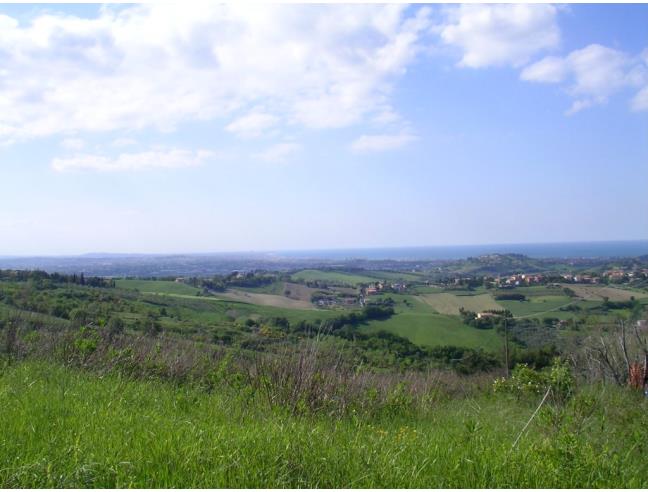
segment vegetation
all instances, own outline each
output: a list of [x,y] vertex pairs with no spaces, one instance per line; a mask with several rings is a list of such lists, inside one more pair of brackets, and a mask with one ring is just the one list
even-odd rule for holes
[[3,425],[0,429],[0,484],[4,487],[380,487],[493,487],[542,488],[621,487],[640,488],[647,487],[648,465],[643,458],[648,437],[645,425],[646,399],[623,389],[584,387],[564,403],[548,403],[513,447],[513,443],[538,404],[535,398],[482,393],[468,400],[432,390],[425,404],[416,405],[404,390],[394,390],[383,406],[367,405],[346,416],[332,418],[324,413],[296,417],[280,406],[269,409],[261,395],[223,383],[217,391],[207,392],[195,386],[179,386],[156,380],[137,381],[112,373],[101,378],[51,363],[28,362],[4,367],[0,375],[0,393],[13,395],[0,401]]
[[361,284],[368,284],[376,281],[375,277],[371,276],[332,270],[312,270],[308,269],[296,272],[292,276],[293,280],[319,285],[319,283],[355,286]]
[[[648,401],[640,392],[645,382],[642,362],[648,351],[645,330],[634,321],[647,317],[643,298],[583,300],[576,285],[571,297],[560,287],[528,286],[503,293],[523,295],[494,301],[499,292],[474,287],[442,292],[458,306],[458,315],[437,313],[423,292],[367,296],[361,306],[298,310],[230,300],[222,296],[231,291],[276,297],[313,296],[313,289],[270,273],[211,277],[250,283],[224,292],[192,280],[93,280],[29,272],[3,272],[0,278],[0,396],[0,477],[1,487],[637,487],[648,487],[645,417]],[[481,316],[463,306],[482,302]],[[351,295],[349,287],[339,287],[339,296]]]
[[119,288],[130,289],[134,289],[144,293],[175,294],[195,295],[199,293],[201,289],[183,283],[171,281],[159,280],[122,279],[117,279],[114,284]]

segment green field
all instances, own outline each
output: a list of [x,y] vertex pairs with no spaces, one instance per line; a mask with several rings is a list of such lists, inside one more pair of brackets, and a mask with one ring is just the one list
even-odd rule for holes
[[[403,337],[407,338],[414,343],[425,346],[446,345],[452,345],[498,351],[501,347],[501,340],[494,330],[480,330],[463,324],[459,317],[439,314],[417,296],[393,295],[391,297],[397,301],[397,313],[388,320],[380,321],[373,321],[364,329],[370,331],[385,330]],[[403,300],[409,301],[409,307],[403,304]]]
[[286,317],[290,322],[323,320],[336,316],[337,312],[332,310],[296,309],[254,304],[221,298],[213,297],[199,297],[181,294],[165,294],[161,295],[180,317],[189,321],[210,322],[224,322],[229,320],[242,322],[248,319]]
[[359,284],[376,282],[378,279],[370,276],[336,271],[314,270],[302,270],[292,275],[292,280],[303,281],[321,281],[354,286]]
[[190,386],[153,381],[136,381],[110,374],[101,377],[51,364],[29,362],[6,367],[0,373],[0,444],[0,488],[501,488],[643,488],[648,486],[648,464],[643,451],[648,438],[645,416],[648,409],[646,399],[618,388],[583,393],[578,402],[595,401],[585,421],[576,404],[566,407],[565,418],[553,424],[545,418],[536,419],[514,450],[512,443],[538,403],[488,395],[436,400],[414,412],[404,402],[385,407],[385,413],[373,416],[361,408],[355,416],[334,418],[327,415],[292,416],[280,408],[269,408],[263,398],[224,385],[211,394]]
[[473,295],[458,295],[455,293],[446,293],[428,294],[424,294],[420,296],[421,300],[437,312],[441,314],[454,315],[459,315],[461,308],[474,312],[479,312],[489,310],[501,310],[502,306],[497,303],[489,293]]
[[411,281],[409,282],[421,281],[424,277],[422,274],[409,272],[404,272],[390,271],[378,270],[376,271],[367,271],[364,273],[368,276],[373,277],[377,280],[396,281]]
[[283,295],[286,286],[286,282],[280,281],[276,281],[269,284],[256,287],[235,287],[237,290],[249,292],[261,293],[279,295]]
[[152,280],[126,279],[117,279],[115,282],[117,287],[127,289],[134,289],[144,293],[176,294],[195,295],[201,290],[186,284],[172,281]]
[[607,298],[612,301],[627,301],[634,297],[637,299],[644,299],[648,298],[648,294],[632,290],[609,286],[562,284],[562,286],[573,290],[580,297],[587,300],[594,300],[599,301]]
[[579,300],[564,296],[553,295],[551,296],[540,296],[528,297],[528,301],[507,301],[501,300],[497,302],[510,311],[516,317],[548,316],[552,316],[558,311],[560,307],[568,305],[572,303],[579,303]]
[[444,292],[444,287],[430,285],[430,286],[421,285],[417,285],[411,289],[411,292],[417,294],[432,294]]

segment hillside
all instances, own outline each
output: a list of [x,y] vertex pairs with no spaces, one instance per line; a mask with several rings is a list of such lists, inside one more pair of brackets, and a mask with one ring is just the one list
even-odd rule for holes
[[412,407],[407,398],[396,393],[383,408],[364,405],[355,416],[334,418],[321,414],[295,418],[278,408],[269,408],[261,395],[251,397],[226,385],[209,394],[195,387],[172,385],[157,381],[137,382],[114,375],[102,377],[50,364],[26,363],[5,368],[0,374],[0,394],[14,395],[0,402],[3,425],[0,430],[0,487],[135,488],[306,487],[333,488],[361,487],[374,488],[503,488],[622,487],[639,488],[648,486],[648,465],[640,450],[648,438],[642,417],[648,409],[644,400],[618,390],[601,393],[586,388],[572,406],[568,406],[556,425],[539,418],[513,450],[511,444],[533,411],[537,402],[474,394],[470,400],[436,395],[425,407]]

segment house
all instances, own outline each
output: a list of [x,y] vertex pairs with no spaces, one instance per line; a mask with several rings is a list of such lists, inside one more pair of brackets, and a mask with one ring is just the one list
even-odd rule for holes
[[499,314],[490,312],[481,312],[477,313],[477,319],[481,319],[497,317],[499,316]]
[[594,283],[598,283],[598,278],[591,275],[583,275],[581,278],[581,282],[593,284]]
[[622,279],[626,273],[622,270],[609,270],[604,273],[604,275],[613,279]]
[[519,280],[523,280],[528,284],[535,283],[539,283],[543,281],[544,277],[542,275],[536,274],[523,274],[519,276]]

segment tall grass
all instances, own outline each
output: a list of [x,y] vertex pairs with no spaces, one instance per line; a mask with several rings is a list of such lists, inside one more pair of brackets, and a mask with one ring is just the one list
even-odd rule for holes
[[262,394],[245,386],[219,385],[210,392],[191,384],[180,385],[158,380],[133,380],[117,373],[96,374],[50,362],[26,361],[3,366],[0,375],[0,487],[647,487],[648,483],[646,412],[646,399],[622,388],[594,387],[581,391],[566,407],[543,409],[513,450],[512,442],[538,403],[485,393],[475,398],[439,400],[413,410],[395,405],[390,413],[373,415],[357,412],[334,418],[323,413],[293,414],[283,406],[268,407]]
[[521,431],[538,405],[537,395],[494,394],[490,387],[495,374],[466,377],[447,371],[375,373],[353,365],[312,339],[274,353],[237,352],[167,336],[135,336],[100,328],[62,329],[36,329],[19,316],[8,319],[0,331],[0,487],[470,487],[648,487],[647,400],[638,392],[614,386],[583,386],[566,400],[545,404],[522,435]]

